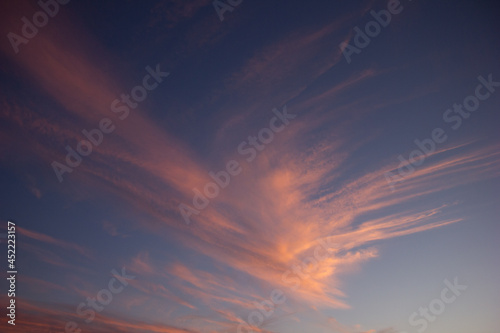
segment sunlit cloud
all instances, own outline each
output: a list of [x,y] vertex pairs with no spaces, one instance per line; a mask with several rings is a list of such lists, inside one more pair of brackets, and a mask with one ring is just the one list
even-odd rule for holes
[[[0,133],[1,151],[10,154],[16,149],[32,156],[52,180],[43,184],[28,177],[24,184],[36,201],[49,200],[56,192],[76,201],[94,196],[109,199],[109,212],[119,210],[123,217],[95,219],[96,239],[79,242],[29,227],[17,227],[18,238],[25,240],[20,249],[61,276],[27,275],[18,281],[40,291],[18,298],[27,315],[18,321],[31,333],[63,328],[67,321],[84,321],[74,312],[79,303],[105,287],[98,284],[110,278],[108,262],[119,263],[137,277],[117,300],[85,328],[94,332],[234,332],[258,305],[270,298],[273,290],[279,290],[287,300],[255,331],[273,332],[273,326],[296,320],[306,312],[323,316],[317,325],[343,333],[384,333],[393,329],[378,331],[349,326],[321,314],[323,310],[352,309],[345,283],[350,274],[356,274],[367,263],[381,256],[380,247],[386,240],[449,226],[465,220],[455,212],[462,203],[449,193],[460,187],[500,177],[500,158],[498,143],[466,137],[439,147],[392,189],[384,174],[397,171],[396,156],[403,152],[385,148],[383,125],[367,129],[364,118],[375,119],[384,109],[435,96],[439,82],[402,94],[390,94],[378,82],[401,68],[367,64],[348,71],[339,68],[343,59],[337,43],[353,38],[347,29],[374,6],[370,0],[355,12],[341,14],[329,23],[276,35],[227,67],[221,76],[208,81],[205,101],[193,101],[183,110],[171,110],[184,114],[166,126],[159,101],[172,92],[167,89],[182,83],[178,59],[168,59],[157,66],[171,75],[154,90],[148,92],[150,98],[122,120],[111,108],[112,102],[139,84],[156,59],[127,67],[115,63],[115,55],[79,21],[71,22],[70,15],[60,18],[63,28],[46,28],[18,56],[2,45],[3,55],[21,76],[18,84],[28,84],[45,103],[26,100],[21,95],[1,96],[0,116],[10,129]],[[178,29],[212,9],[210,0],[187,2],[178,1],[157,3],[147,15],[147,29]],[[109,118],[116,128],[76,167],[65,175],[60,185],[50,163],[65,160],[67,145],[73,147],[84,138],[81,130],[96,128],[103,118]],[[236,160],[243,170],[207,204],[206,208],[191,216],[192,224],[185,224],[179,210],[179,204],[193,205],[193,195],[212,179],[208,172],[222,170],[229,160]],[[221,30],[215,13],[212,17],[203,19],[187,30],[185,40],[176,46],[183,56],[196,57],[195,45],[214,49],[229,32]],[[275,108],[295,115],[250,162],[238,150],[238,145],[267,126]],[[187,130],[197,137],[191,141],[172,129],[188,119],[192,122]],[[52,308],[38,301],[47,291],[60,295]],[[228,27],[241,28],[242,23],[228,23]],[[19,5],[18,13],[30,6]],[[107,244],[103,250],[93,244]]]

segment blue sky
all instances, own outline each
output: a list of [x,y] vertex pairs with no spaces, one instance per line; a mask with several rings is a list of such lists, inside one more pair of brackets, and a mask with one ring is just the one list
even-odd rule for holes
[[[3,3],[0,12],[3,37],[0,47],[0,125],[1,233],[6,234],[9,220],[16,223],[16,326],[4,315],[1,325],[4,332],[208,332],[497,333],[499,227],[499,135],[500,77],[497,10],[489,1],[288,1],[108,1],[104,2],[43,0]],[[11,298],[4,279],[0,300],[5,309]]]

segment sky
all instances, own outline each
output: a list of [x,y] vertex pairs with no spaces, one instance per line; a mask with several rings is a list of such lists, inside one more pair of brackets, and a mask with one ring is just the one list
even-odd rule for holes
[[1,332],[264,333],[498,333],[499,298],[500,204],[500,64],[498,8],[493,1],[442,0],[264,1],[233,0],[107,1],[2,1],[0,8],[0,133],[0,241],[2,245]]

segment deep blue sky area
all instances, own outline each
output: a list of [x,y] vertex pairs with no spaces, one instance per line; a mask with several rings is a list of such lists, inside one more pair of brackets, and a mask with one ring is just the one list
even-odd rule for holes
[[22,0],[1,2],[0,10],[0,148],[0,240],[3,256],[0,301],[2,309],[1,332],[190,333],[303,333],[497,333],[500,292],[498,281],[500,169],[499,132],[500,82],[499,11],[496,2],[464,0],[266,1],[219,0],[109,1]]

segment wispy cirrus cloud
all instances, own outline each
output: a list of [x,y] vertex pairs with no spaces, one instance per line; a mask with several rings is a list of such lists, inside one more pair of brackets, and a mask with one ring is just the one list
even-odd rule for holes
[[76,252],[81,255],[91,259],[93,256],[90,251],[83,247],[69,242],[57,239],[48,235],[30,230],[17,226],[17,232],[24,236],[47,244],[56,246],[66,250],[71,250]]
[[[448,200],[445,192],[468,182],[498,177],[498,147],[490,145],[477,150],[467,146],[446,147],[435,154],[391,194],[383,174],[392,168],[392,160],[385,163],[368,154],[361,169],[353,160],[369,139],[377,139],[377,130],[357,138],[350,133],[364,133],[358,122],[361,115],[373,114],[378,108],[414,98],[415,93],[396,97],[382,104],[369,93],[360,99],[356,93],[365,84],[378,91],[372,80],[383,74],[382,70],[370,68],[349,74],[329,85],[319,81],[340,61],[340,51],[330,37],[336,34],[346,19],[341,19],[318,30],[301,30],[260,49],[232,73],[222,79],[222,88],[215,88],[211,106],[234,92],[240,98],[217,109],[210,118],[212,129],[199,137],[212,143],[204,154],[198,154],[191,145],[163,129],[145,105],[134,111],[121,123],[110,110],[110,103],[122,92],[128,92],[135,83],[122,83],[119,74],[101,71],[113,58],[83,31],[70,25],[64,34],[47,30],[29,45],[38,52],[24,52],[17,57],[6,57],[23,72],[22,80],[37,87],[39,93],[61,109],[64,117],[54,118],[46,107],[27,103],[16,97],[3,101],[2,116],[17,128],[29,128],[30,141],[39,141],[30,151],[48,166],[53,159],[64,160],[64,146],[79,139],[81,129],[95,126],[102,117],[112,118],[118,128],[69,176],[77,183],[92,184],[92,191],[110,193],[123,202],[127,212],[149,216],[135,219],[132,228],[167,241],[176,240],[176,246],[205,261],[204,265],[177,262],[162,249],[153,254],[147,245],[129,261],[131,271],[149,279],[130,282],[135,295],[124,295],[123,306],[132,308],[150,301],[158,308],[167,307],[179,316],[161,323],[145,324],[136,319],[99,316],[91,326],[94,332],[194,332],[208,326],[212,329],[235,329],[241,318],[254,308],[253,302],[265,300],[272,288],[281,288],[293,304],[303,304],[300,309],[349,308],[342,282],[346,274],[379,255],[377,242],[445,226],[463,220],[451,214],[457,202]],[[191,201],[194,189],[210,181],[208,170],[233,158],[240,159],[244,169],[200,215],[193,217],[195,223],[187,229],[178,213],[178,203]],[[270,106],[288,105],[289,112],[299,116],[251,163],[247,163],[232,149],[234,145],[261,128]],[[333,242],[340,248],[319,263],[315,271],[311,268],[297,289],[283,276],[313,252],[320,240]],[[60,313],[33,306],[28,308],[36,314],[25,323],[34,333],[61,324]],[[19,233],[35,241],[92,257],[86,248],[20,227]],[[68,267],[64,259],[50,251],[27,246],[28,251],[40,253],[41,259],[55,267]],[[207,1],[187,5],[176,3],[173,16],[192,17]],[[92,296],[93,284],[71,289],[78,296]],[[118,235],[117,229],[110,221],[103,226],[110,235]],[[338,331],[350,331],[338,323],[331,322]],[[439,203],[429,199],[436,194],[444,195]],[[475,178],[462,176],[474,170]],[[46,315],[53,319],[38,320]],[[205,105],[195,110],[201,113]]]

